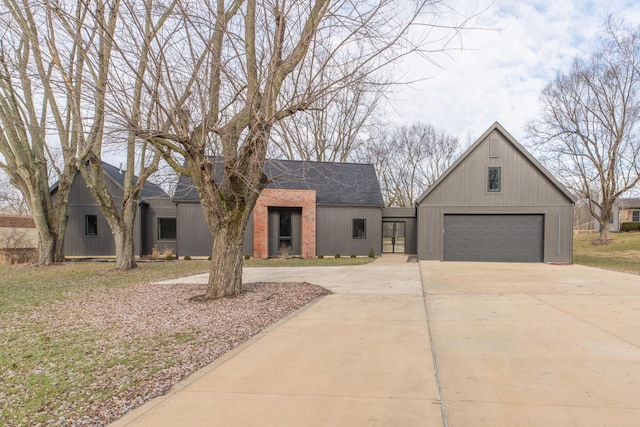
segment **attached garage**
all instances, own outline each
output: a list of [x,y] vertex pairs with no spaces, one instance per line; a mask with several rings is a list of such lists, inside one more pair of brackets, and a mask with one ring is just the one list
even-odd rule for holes
[[422,260],[514,262],[572,262],[572,233],[574,196],[507,132],[497,121],[431,186],[417,200],[418,257]]
[[465,215],[448,214],[444,216],[444,248],[443,261],[480,261],[503,262],[542,262],[544,251],[544,215]]

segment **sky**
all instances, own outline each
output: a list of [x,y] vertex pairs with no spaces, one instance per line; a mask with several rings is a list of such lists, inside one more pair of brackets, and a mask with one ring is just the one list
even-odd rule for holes
[[599,0],[591,1],[569,0],[460,0],[447,2],[455,5],[456,10],[466,16],[480,14],[470,26],[478,28],[462,32],[462,49],[443,55],[432,56],[437,66],[422,58],[413,57],[398,65],[398,71],[410,79],[423,79],[410,85],[397,88],[386,110],[386,118],[397,124],[410,124],[417,121],[424,122],[459,138],[466,146],[476,140],[496,120],[520,142],[526,145],[525,125],[540,113],[539,99],[542,89],[559,73],[567,73],[575,57],[588,55],[596,49],[597,37],[601,35],[608,16],[612,14],[623,18],[628,25],[640,27],[640,0]]

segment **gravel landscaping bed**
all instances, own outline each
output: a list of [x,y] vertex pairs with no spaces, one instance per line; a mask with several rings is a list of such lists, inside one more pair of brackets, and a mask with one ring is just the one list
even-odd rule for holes
[[[107,289],[15,315],[14,319],[0,326],[0,344],[13,362],[7,372],[0,372],[7,387],[0,388],[0,425],[105,425],[152,398],[164,394],[176,383],[279,320],[316,298],[330,293],[327,289],[305,283],[255,283],[245,285],[245,292],[240,296],[204,302],[190,301],[191,297],[204,293],[205,285],[138,285],[120,289]],[[40,391],[52,389],[54,397],[40,400],[36,409],[30,407]],[[41,381],[35,387],[23,387],[20,377]],[[38,332],[26,337],[22,330],[24,324],[32,331],[35,324]]]

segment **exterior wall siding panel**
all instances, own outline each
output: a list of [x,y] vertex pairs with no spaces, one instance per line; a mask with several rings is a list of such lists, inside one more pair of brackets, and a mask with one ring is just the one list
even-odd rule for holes
[[168,198],[150,199],[139,209],[139,216],[142,222],[141,226],[143,231],[140,235],[142,242],[139,252],[140,256],[151,255],[155,248],[159,253],[170,252],[177,255],[177,240],[158,240],[158,218],[176,218],[176,207],[172,201]]
[[[336,207],[318,206],[316,211],[317,223],[317,229],[322,231],[317,234],[317,255],[332,256],[338,253],[342,256],[348,256],[352,254],[360,256],[367,256],[370,249],[374,250],[375,255],[379,256],[381,252],[382,230],[382,212],[381,208]],[[352,232],[353,219],[366,219],[366,239],[352,239]]]
[[177,252],[179,256],[207,256],[211,255],[213,240],[207,223],[205,219],[201,204],[189,203],[182,203],[177,206],[177,231],[178,237]]

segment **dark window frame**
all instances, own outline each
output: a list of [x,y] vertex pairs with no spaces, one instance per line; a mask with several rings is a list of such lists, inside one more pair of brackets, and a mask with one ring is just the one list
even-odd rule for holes
[[[157,217],[157,241],[177,241],[177,222],[175,217]],[[174,237],[164,237],[162,232],[163,228],[161,224],[162,220],[173,220],[173,229]]]
[[[497,193],[501,193],[502,189],[502,175],[500,166],[489,166],[487,170],[487,184],[486,191],[493,194]],[[497,176],[495,175],[497,172]]]
[[367,239],[367,222],[366,218],[352,218],[352,240],[363,240]]
[[633,210],[632,213],[632,222],[640,222],[640,210]]
[[93,214],[86,214],[84,222],[84,235],[87,237],[98,237],[98,216]]

